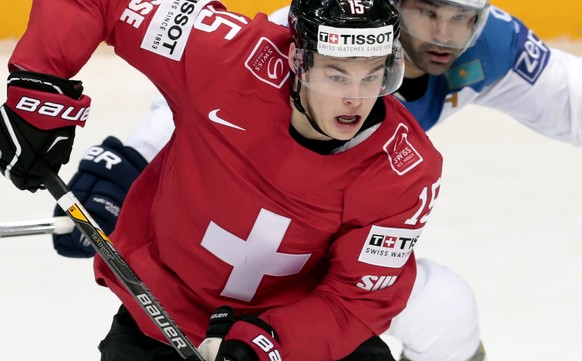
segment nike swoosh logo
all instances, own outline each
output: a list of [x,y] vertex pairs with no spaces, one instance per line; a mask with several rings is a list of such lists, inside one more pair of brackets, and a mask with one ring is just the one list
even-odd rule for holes
[[220,110],[221,109],[215,109],[208,114],[209,119],[213,122],[226,126],[240,130],[245,131],[245,129],[225,120],[219,117],[217,114]]

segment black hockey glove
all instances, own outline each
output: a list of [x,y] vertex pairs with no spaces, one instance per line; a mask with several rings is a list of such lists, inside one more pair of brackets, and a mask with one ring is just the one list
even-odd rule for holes
[[272,327],[258,317],[249,315],[236,319],[233,308],[225,305],[216,310],[210,318],[210,322],[207,330],[206,339],[200,344],[199,351],[206,360],[225,361],[282,361],[282,354],[278,336]]
[[21,71],[15,71],[8,76],[7,102],[0,108],[0,169],[6,178],[12,181],[19,189],[34,192],[42,187],[43,180],[52,173],[58,173],[61,166],[69,161],[75,134],[75,126],[84,126],[90,109],[90,98],[82,94],[82,83],[45,74]]
[[387,344],[383,341],[378,336],[374,336],[363,343],[353,352],[348,356],[339,361],[395,361],[395,360]]
[[[103,144],[89,148],[80,162],[79,169],[69,183],[69,187],[82,204],[93,217],[105,233],[109,235],[114,229],[119,213],[120,208],[131,185],[148,163],[135,149],[123,145],[117,138],[110,136],[104,140]],[[94,256],[95,250],[82,234],[75,228],[71,234],[53,235],[53,245],[58,254],[68,257],[82,258]],[[65,214],[57,204],[53,216],[62,216]]]

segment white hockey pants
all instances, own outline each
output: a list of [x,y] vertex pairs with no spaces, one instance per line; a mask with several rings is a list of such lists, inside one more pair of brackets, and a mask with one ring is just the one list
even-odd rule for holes
[[413,361],[467,361],[474,355],[480,344],[480,339],[476,303],[472,292],[469,286],[461,277],[451,270],[427,259],[417,259],[417,276],[410,299],[406,308],[393,321],[387,333],[402,342],[404,356]]

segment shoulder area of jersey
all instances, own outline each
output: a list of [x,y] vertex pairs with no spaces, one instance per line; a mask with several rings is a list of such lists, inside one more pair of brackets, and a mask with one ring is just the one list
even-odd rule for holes
[[268,18],[271,22],[288,27],[288,19],[289,7],[291,6],[286,6],[279,9],[268,15]]

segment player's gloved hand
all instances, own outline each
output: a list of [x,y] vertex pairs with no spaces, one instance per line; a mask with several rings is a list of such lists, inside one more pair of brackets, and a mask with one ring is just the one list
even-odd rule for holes
[[[69,182],[69,187],[105,233],[110,234],[114,229],[119,213],[120,208],[131,185],[148,163],[135,149],[123,145],[117,138],[110,136],[104,140],[103,144],[89,148],[81,160],[78,171]],[[80,258],[93,256],[95,252],[91,245],[81,233],[76,228],[69,234],[53,235],[53,244],[56,251],[62,256]],[[53,216],[61,216],[65,214],[57,204]]]
[[8,77],[7,101],[0,109],[0,171],[20,189],[33,192],[43,188],[43,180],[52,173],[58,173],[61,166],[69,161],[75,134],[75,126],[84,126],[90,107],[90,98],[82,94],[83,88],[81,82],[33,72],[14,71]]
[[215,310],[210,318],[210,322],[207,331],[206,337],[199,347],[199,351],[206,361],[282,361],[282,356],[281,348],[278,341],[278,336],[273,328],[264,321],[255,316],[244,316],[237,320],[232,307],[227,306],[223,306]]

